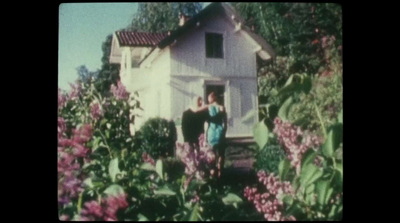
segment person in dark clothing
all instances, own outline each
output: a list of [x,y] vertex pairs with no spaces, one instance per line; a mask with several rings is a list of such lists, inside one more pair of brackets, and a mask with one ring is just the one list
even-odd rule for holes
[[190,143],[190,145],[196,147],[194,148],[199,148],[199,143],[198,139],[201,134],[204,133],[204,124],[206,120],[208,117],[208,109],[207,111],[208,106],[203,106],[203,102],[202,98],[198,96],[194,98],[193,105],[182,113],[182,133],[184,138],[184,142],[186,142]]

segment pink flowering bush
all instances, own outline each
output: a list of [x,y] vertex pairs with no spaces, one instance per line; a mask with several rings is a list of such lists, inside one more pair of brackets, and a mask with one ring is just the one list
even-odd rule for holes
[[123,100],[128,99],[130,94],[126,90],[125,86],[119,81],[118,81],[116,87],[113,83],[111,86],[111,91],[114,96],[115,97],[119,100]]
[[215,161],[216,156],[210,145],[204,144],[204,135],[202,134],[199,138],[199,142],[200,148],[195,148],[189,145],[189,143],[176,143],[176,154],[177,158],[181,160],[185,165],[185,173],[188,177],[193,176],[198,180],[202,180],[206,178],[211,177],[216,173],[216,159]]
[[128,168],[133,163],[139,160],[139,154],[129,153],[127,149],[132,147],[132,140],[129,130],[129,112],[130,108],[128,100],[136,100],[128,98],[128,94],[120,82],[115,96],[103,98],[95,89],[92,82],[76,81],[71,87],[70,91],[66,93],[59,89],[58,102],[58,126],[57,130],[58,142],[58,197],[60,220],[118,220],[117,211],[128,208],[128,204],[126,199],[128,195],[125,193],[124,198],[109,196],[99,204],[95,200],[103,195],[119,180],[123,180],[128,177],[127,171],[119,168],[123,167]]
[[84,207],[81,212],[81,216],[79,220],[84,221],[118,221],[117,214],[118,210],[123,210],[129,206],[126,200],[127,194],[121,194],[114,196],[113,195],[109,196],[99,204],[97,201],[91,201],[85,202]]
[[277,136],[279,143],[283,145],[288,158],[291,164],[296,170],[296,174],[299,175],[300,173],[301,161],[305,152],[309,149],[317,149],[321,144],[321,139],[317,136],[305,133],[301,128],[290,123],[282,121],[280,118],[276,118],[274,121],[275,126],[273,131]]
[[258,174],[259,185],[254,186],[245,187],[244,194],[248,201],[252,203],[257,211],[264,216],[265,219],[270,221],[305,220],[340,220],[342,216],[343,202],[342,198],[343,194],[343,178],[342,143],[342,130],[343,126],[342,117],[338,116],[338,120],[342,120],[326,128],[327,138],[324,139],[300,128],[289,121],[283,121],[280,117],[275,118],[273,132],[284,151],[286,156],[279,164],[279,172],[278,176],[261,170]]
[[256,209],[259,213],[263,214],[264,218],[269,221],[290,221],[296,220],[294,216],[284,216],[284,211],[285,211],[282,200],[277,198],[282,198],[284,194],[289,194],[291,197],[294,193],[291,185],[289,181],[281,182],[278,177],[273,174],[268,174],[264,171],[257,172],[258,180],[262,185],[261,190],[256,187],[251,188],[247,186],[244,190],[244,196],[248,201],[253,202]]

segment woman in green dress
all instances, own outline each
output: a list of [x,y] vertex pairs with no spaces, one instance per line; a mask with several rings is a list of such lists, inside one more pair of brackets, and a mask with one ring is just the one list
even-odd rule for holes
[[205,126],[206,132],[205,137],[206,135],[206,142],[214,148],[212,149],[216,152],[218,164],[218,170],[219,168],[218,176],[220,176],[220,172],[224,164],[225,146],[224,144],[227,127],[227,116],[225,111],[225,107],[217,102],[215,93],[211,92],[208,96],[209,108],[208,106],[209,116]]

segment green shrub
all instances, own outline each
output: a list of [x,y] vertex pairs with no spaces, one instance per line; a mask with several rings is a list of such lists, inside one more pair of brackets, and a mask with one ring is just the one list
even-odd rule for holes
[[137,136],[138,140],[140,144],[139,147],[142,152],[145,152],[155,159],[159,157],[164,157],[173,156],[174,153],[175,143],[177,139],[177,134],[175,125],[173,121],[169,121],[165,119],[159,118],[151,118],[145,122],[143,126],[141,127]]
[[261,170],[265,170],[268,172],[278,174],[278,167],[280,162],[285,158],[285,154],[283,149],[281,145],[280,146],[278,142],[272,142],[276,140],[271,140],[271,142],[267,144],[264,149],[261,150],[256,154],[255,159],[256,157],[256,162],[254,163],[254,167],[256,171]]

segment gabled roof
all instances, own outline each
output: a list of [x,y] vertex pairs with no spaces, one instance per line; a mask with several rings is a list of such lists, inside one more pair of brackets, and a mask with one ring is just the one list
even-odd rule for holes
[[276,55],[273,49],[263,38],[251,31],[251,29],[244,25],[245,21],[230,5],[223,3],[218,2],[216,3],[211,3],[205,8],[189,20],[182,26],[177,29],[158,43],[158,47],[162,49],[169,45],[184,34],[189,31],[196,26],[198,22],[200,22],[205,19],[210,15],[221,13],[225,13],[227,17],[233,20],[236,25],[240,23],[241,30],[245,32],[252,37],[253,40],[259,44],[262,48],[262,50],[266,51],[274,59]]
[[116,34],[118,41],[120,46],[132,46],[147,47],[151,47],[155,46],[163,39],[167,36],[167,33],[151,33],[143,32],[123,31],[117,31]]
[[122,31],[115,32],[116,36],[118,40],[119,46],[148,47],[152,47],[152,49],[149,53],[139,64],[143,62],[154,50],[157,47],[162,49],[173,43],[176,40],[191,30],[200,23],[211,16],[217,14],[221,14],[226,15],[229,20],[243,32],[247,34],[260,46],[260,50],[256,53],[265,60],[268,60],[276,56],[275,52],[271,46],[260,36],[252,32],[250,28],[244,25],[245,21],[231,6],[225,3],[216,2],[210,4],[205,8],[186,22],[183,26],[179,27],[168,35],[167,33],[150,33],[144,32]]

